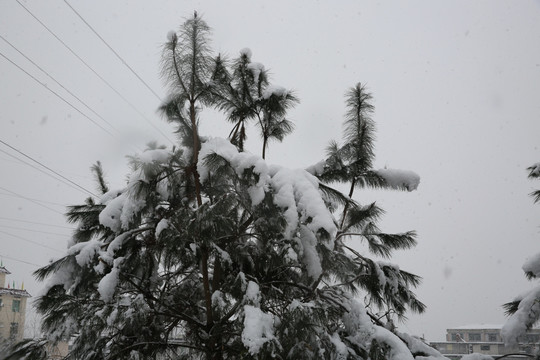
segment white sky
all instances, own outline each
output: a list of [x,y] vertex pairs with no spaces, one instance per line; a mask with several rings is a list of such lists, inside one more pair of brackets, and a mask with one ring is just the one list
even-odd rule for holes
[[[526,258],[539,250],[540,206],[535,206],[528,195],[538,184],[527,180],[525,168],[540,159],[538,140],[540,129],[540,1],[410,1],[406,2],[326,1],[134,1],[74,1],[69,2],[161,97],[166,93],[159,76],[160,47],[168,34],[196,9],[214,30],[214,49],[235,56],[244,46],[252,49],[254,59],[272,70],[274,83],[294,89],[302,102],[290,114],[297,129],[283,144],[270,145],[269,161],[292,167],[304,167],[320,160],[330,139],[340,140],[344,91],[358,82],[367,83],[375,98],[377,129],[376,166],[415,170],[422,178],[418,191],[411,193],[387,192],[358,192],[356,198],[364,203],[376,200],[388,212],[380,227],[387,231],[418,230],[420,244],[413,250],[397,253],[392,261],[425,278],[417,292],[429,311],[400,325],[400,330],[426,336],[429,340],[443,340],[445,329],[471,323],[503,323],[502,305],[529,286],[519,269]],[[132,104],[137,112],[73,56],[15,0],[0,0],[0,34],[113,125],[115,131],[44,75],[0,38],[0,51],[116,136],[112,137],[0,56],[0,139],[88,189],[95,190],[88,167],[101,159],[112,187],[122,187],[126,174],[125,156],[153,139],[170,144],[151,124],[174,140],[171,129],[155,112],[159,102],[88,29],[63,1],[19,0]],[[0,258],[13,274],[8,279],[36,294],[39,288],[30,275],[37,266],[62,253],[70,232],[62,216],[66,205],[81,203],[87,195],[10,157],[28,160],[0,142]],[[226,137],[228,129],[214,112],[200,118],[207,134]],[[260,153],[258,142],[252,141],[252,152]]]

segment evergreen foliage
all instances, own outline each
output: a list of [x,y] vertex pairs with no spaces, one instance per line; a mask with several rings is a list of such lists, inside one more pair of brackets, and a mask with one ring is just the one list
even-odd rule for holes
[[[523,335],[540,320],[540,284],[536,284],[533,288],[515,298],[514,300],[503,305],[506,313],[509,317],[502,329],[502,335],[506,343],[510,345],[517,344],[519,337]],[[522,268],[528,280],[533,280],[540,277],[540,253],[533,256],[525,262]],[[528,176],[531,180],[540,178],[540,162],[528,167]],[[535,203],[540,202],[540,190],[536,190],[530,194],[533,198]]]
[[[420,278],[386,261],[394,251],[415,246],[415,231],[393,234],[382,232],[376,224],[383,212],[376,204],[362,205],[353,199],[354,191],[362,188],[415,189],[419,180],[409,172],[374,171],[374,126],[371,94],[360,83],[347,92],[343,145],[331,142],[326,159],[306,170],[291,170],[264,162],[269,140],[281,140],[294,129],[286,114],[298,101],[293,92],[270,84],[265,66],[252,62],[250,50],[242,50],[239,57],[230,61],[210,53],[208,25],[195,13],[176,33],[170,33],[163,54],[163,74],[171,93],[160,109],[168,121],[176,123],[180,144],[171,150],[151,144],[145,152],[130,158],[132,169],[126,186],[119,190],[109,189],[99,163],[91,167],[103,196],[69,208],[66,219],[77,226],[66,255],[35,272],[37,278],[48,282],[35,303],[43,318],[43,330],[49,343],[72,337],[73,345],[68,359],[92,360],[105,359],[405,359],[437,357],[437,353],[419,340],[396,331],[392,321],[404,318],[408,310],[421,313],[425,308],[412,291],[419,284]],[[199,137],[198,126],[204,106],[218,108],[232,125],[228,140]],[[257,124],[262,141],[262,158],[244,150],[249,122]],[[19,344],[15,351],[41,360],[40,342]],[[351,187],[346,195],[331,186],[340,183]],[[361,242],[367,245],[365,252],[358,249]]]

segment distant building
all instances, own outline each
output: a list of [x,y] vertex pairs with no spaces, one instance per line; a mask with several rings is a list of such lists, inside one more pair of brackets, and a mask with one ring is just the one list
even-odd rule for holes
[[[531,329],[523,336],[518,339],[518,345],[514,347],[509,347],[505,346],[500,334],[502,325],[470,325],[447,329],[446,341],[440,342],[431,342],[430,344],[447,357],[451,359],[460,359],[464,355],[472,353],[477,353],[494,356],[509,354],[526,354],[531,355],[536,353],[540,348],[540,329]],[[508,357],[504,359],[523,359],[523,357],[517,356],[515,357]]]
[[4,266],[0,266],[0,342],[17,342],[23,339],[26,308],[27,299],[31,296],[25,289],[15,289],[15,286],[11,287],[8,284],[6,288],[6,275],[11,274]]

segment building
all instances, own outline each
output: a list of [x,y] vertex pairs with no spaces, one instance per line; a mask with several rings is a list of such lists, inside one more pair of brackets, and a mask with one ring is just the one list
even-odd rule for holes
[[[527,334],[518,339],[518,345],[515,347],[506,347],[500,335],[502,325],[484,325],[470,325],[447,329],[446,341],[440,342],[431,342],[431,346],[435,347],[439,351],[445,356],[451,359],[460,359],[464,355],[472,353],[478,353],[492,356],[496,356],[508,354],[535,354],[540,348],[540,329],[530,329]],[[505,359],[523,359],[523,357],[508,357]]]
[[6,288],[6,276],[10,274],[10,273],[5,267],[0,265],[0,342],[16,342],[23,339],[26,308],[27,300],[31,295],[24,289],[15,289],[15,286],[10,287],[9,283]]

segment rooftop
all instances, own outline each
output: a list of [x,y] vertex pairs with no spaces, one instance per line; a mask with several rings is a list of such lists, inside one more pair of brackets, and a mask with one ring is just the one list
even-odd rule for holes
[[4,266],[0,266],[0,273],[11,274]]
[[31,296],[26,290],[7,288],[0,288],[0,295],[10,295],[22,297],[31,297]]
[[473,324],[469,325],[461,326],[449,328],[448,330],[468,330],[475,329],[477,330],[482,329],[496,329],[500,330],[501,329],[503,325],[501,324]]

